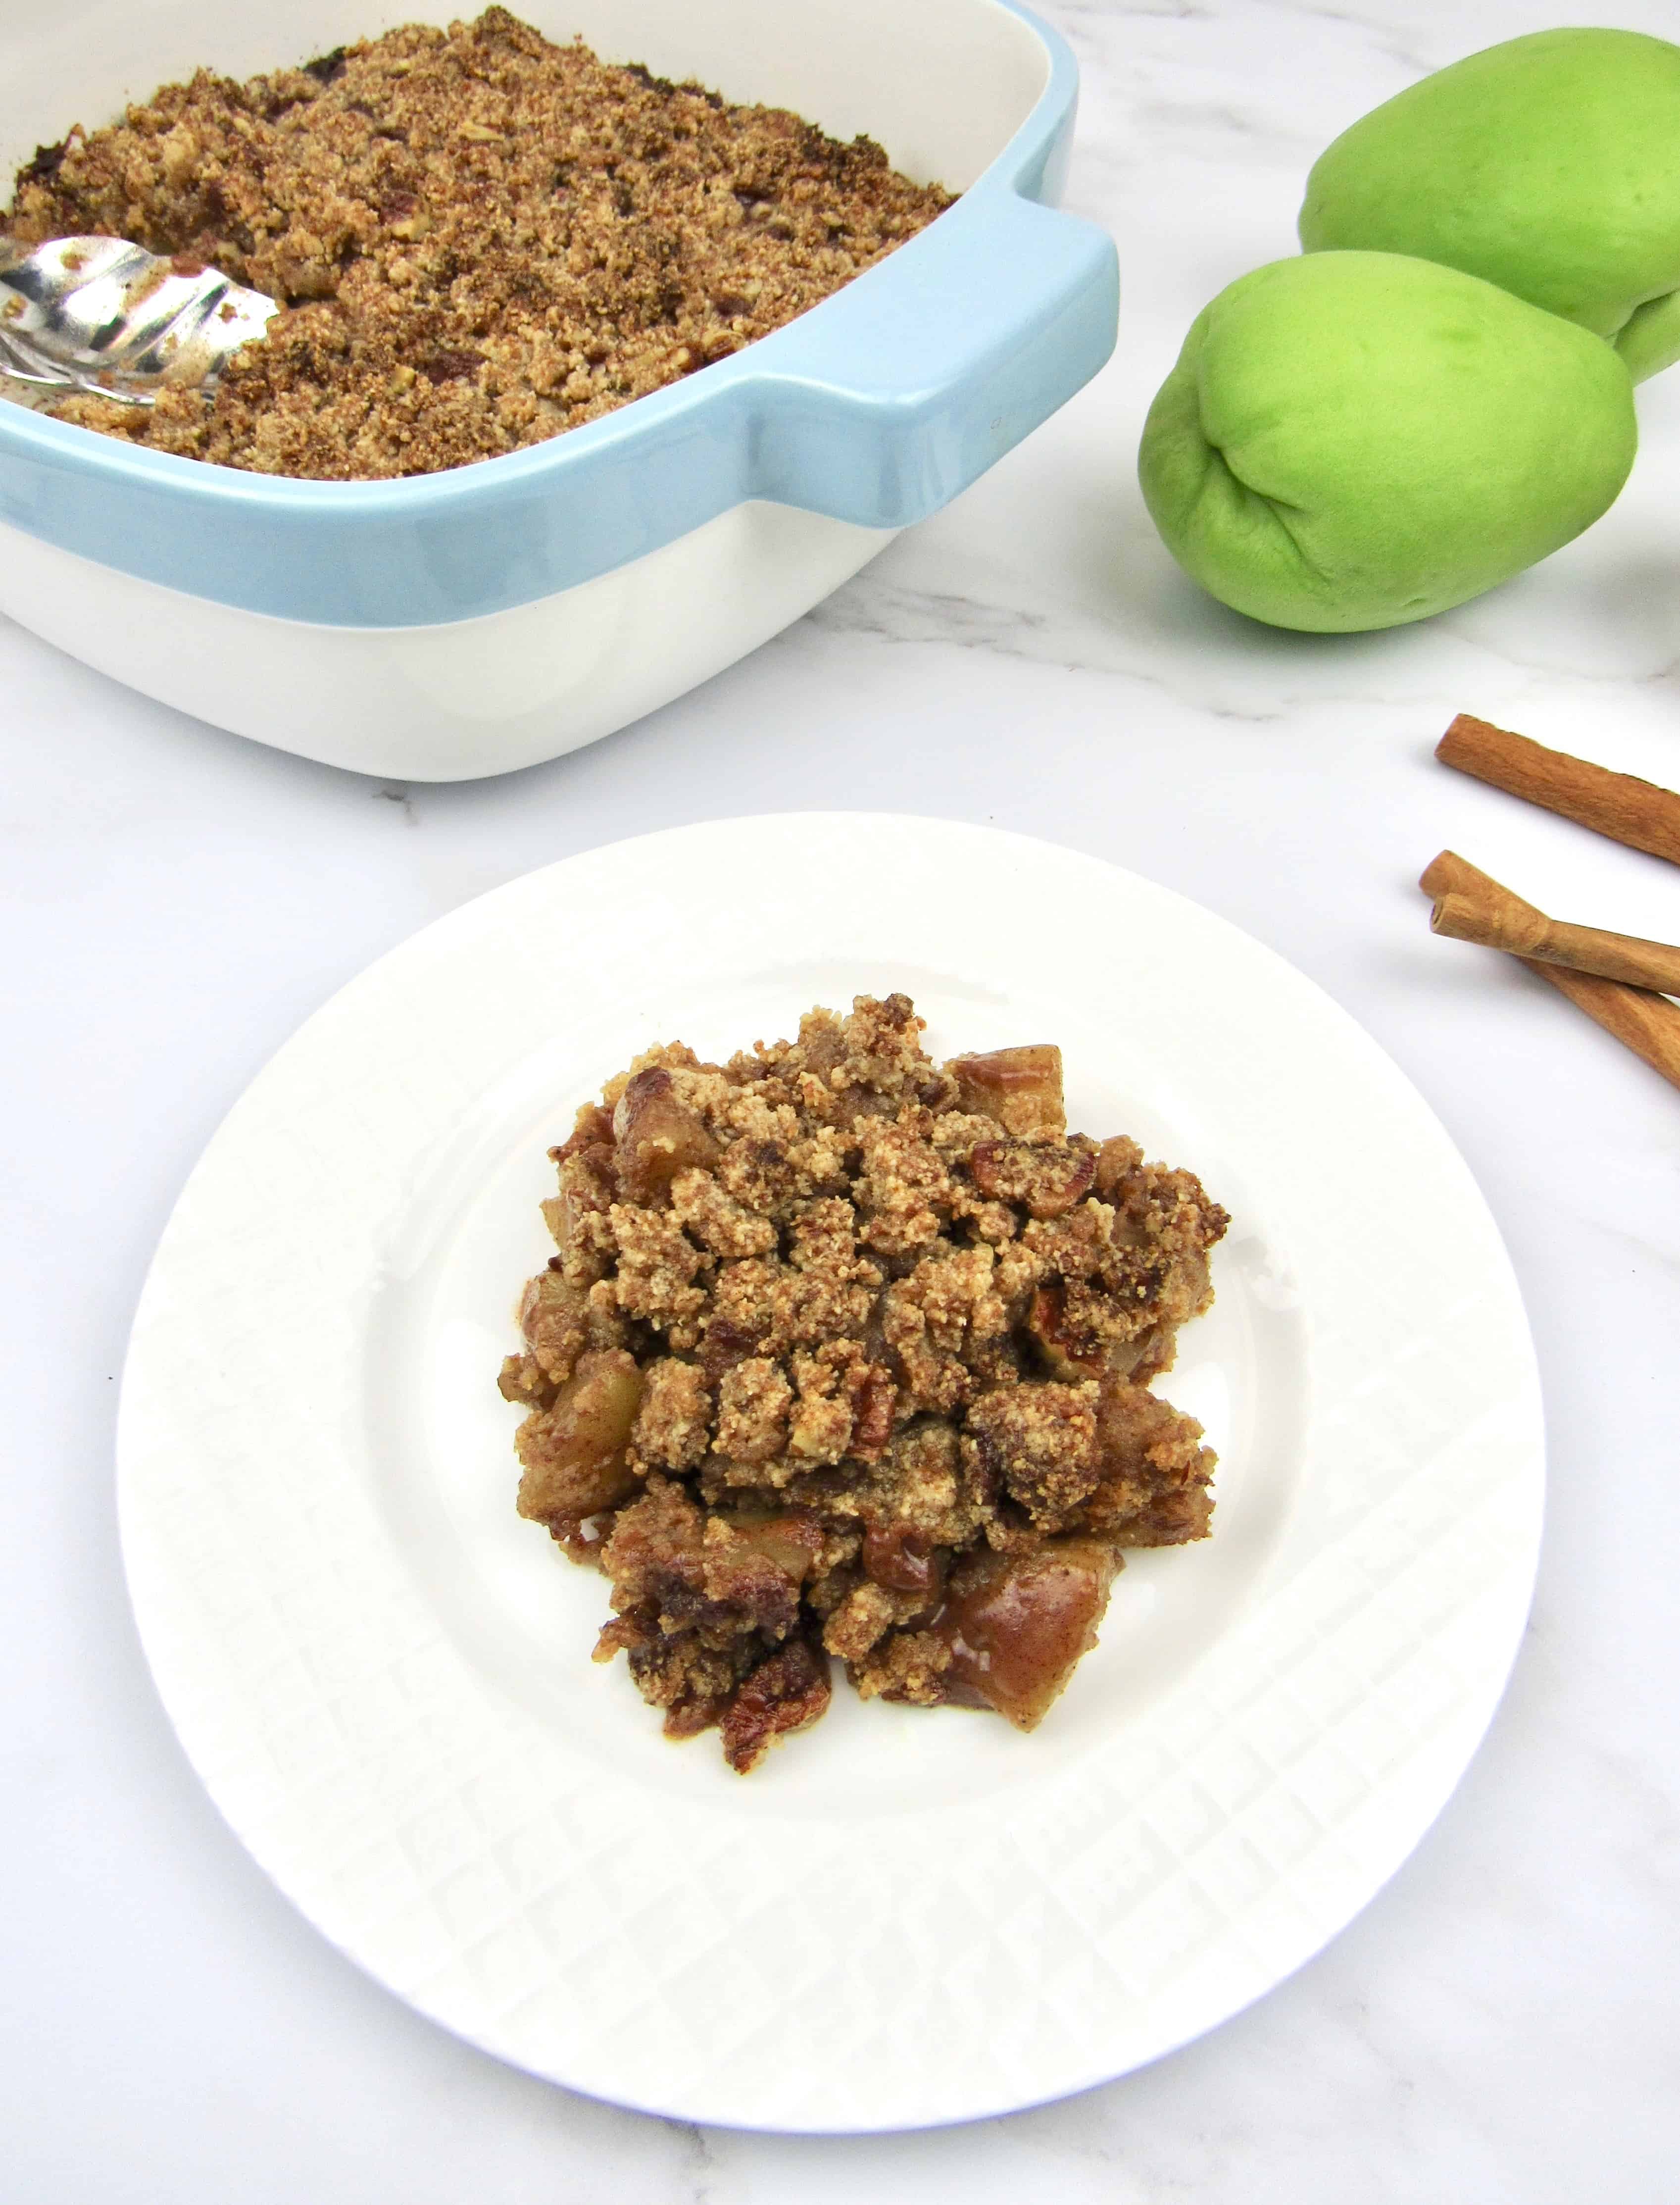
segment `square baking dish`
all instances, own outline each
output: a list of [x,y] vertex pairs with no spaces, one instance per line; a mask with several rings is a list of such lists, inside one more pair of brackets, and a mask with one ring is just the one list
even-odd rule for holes
[[[728,359],[541,445],[435,475],[357,484],[270,478],[134,447],[0,401],[0,609],[84,662],[215,725],[307,757],[392,779],[449,780],[494,774],[561,755],[658,707],[757,646],[851,576],[899,530],[941,508],[1070,397],[1112,353],[1119,300],[1116,253],[1107,234],[1054,208],[1074,124],[1077,69],[1060,38],[1008,0],[524,0],[517,10],[555,40],[579,35],[603,57],[794,110],[838,137],[874,136],[898,169],[963,194],[937,221],[813,310]],[[9,172],[78,121],[91,129],[199,65],[240,78],[416,20],[416,0],[304,0],[281,14],[252,0],[64,0],[53,10],[6,7],[7,73],[0,97],[0,160]]]

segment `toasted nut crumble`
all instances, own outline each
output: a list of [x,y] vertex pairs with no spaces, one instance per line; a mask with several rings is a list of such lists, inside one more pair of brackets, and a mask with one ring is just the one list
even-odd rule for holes
[[264,338],[241,349],[214,390],[166,389],[149,410],[76,394],[48,407],[58,418],[161,450],[260,472],[331,480],[379,478],[432,472],[541,443],[720,360],[816,305],[953,204],[941,187],[911,184],[867,137],[844,145],[785,110],[728,104],[715,92],[601,62],[579,42],[558,46],[500,7],[470,22],[407,27],[240,84],[203,70],[92,131],[78,125],[21,169],[0,230],[28,245],[76,234],[110,235],[222,273],[281,302]]

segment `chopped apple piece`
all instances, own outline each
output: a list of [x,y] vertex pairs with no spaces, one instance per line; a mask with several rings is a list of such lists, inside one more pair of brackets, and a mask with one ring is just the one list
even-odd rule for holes
[[961,1562],[950,1579],[944,1608],[932,1628],[951,1646],[952,1661],[946,1679],[948,1698],[961,1704],[993,1709],[1021,1730],[1033,1730],[1064,1688],[1082,1655],[1093,1645],[1121,1559],[1105,1544],[1076,1536],[1058,1539],[1019,1556],[983,1552]]
[[626,1463],[628,1445],[644,1382],[632,1356],[621,1350],[609,1350],[582,1355],[574,1375],[549,1408],[527,1418],[516,1435],[516,1447],[523,1468],[517,1501],[519,1514],[551,1525],[573,1525],[599,1512],[617,1506],[638,1489],[639,1482]]
[[1009,1134],[1025,1138],[1062,1135],[1066,1129],[1060,1049],[1054,1044],[1030,1044],[953,1058],[945,1068],[957,1081],[960,1107],[965,1111],[994,1118]]
[[666,1198],[673,1180],[683,1171],[711,1165],[717,1160],[718,1149],[699,1114],[678,1097],[671,1072],[657,1067],[641,1071],[629,1080],[615,1107],[613,1120],[619,1178],[627,1199],[644,1204]]

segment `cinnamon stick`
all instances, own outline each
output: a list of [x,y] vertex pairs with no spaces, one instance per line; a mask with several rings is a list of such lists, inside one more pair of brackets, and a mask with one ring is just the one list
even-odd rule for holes
[[1437,900],[1430,919],[1434,932],[1665,994],[1680,996],[1680,948],[1621,934],[1550,919],[1537,912],[1528,917],[1489,909],[1475,898],[1452,891]]
[[1496,788],[1558,813],[1623,844],[1680,865],[1680,794],[1636,777],[1610,771],[1465,714],[1457,715],[1438,745],[1434,756],[1441,762]]
[[[1529,956],[1519,960],[1676,1087],[1680,1089],[1680,1006],[1659,994]],[[1443,850],[1424,871],[1419,884],[1435,900],[1461,897],[1482,912],[1519,928],[1546,915],[1454,853]]]

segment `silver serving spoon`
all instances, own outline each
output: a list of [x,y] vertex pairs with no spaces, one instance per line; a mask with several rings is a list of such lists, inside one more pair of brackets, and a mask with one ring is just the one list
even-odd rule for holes
[[122,239],[88,236],[56,240],[28,250],[0,238],[0,373],[33,385],[57,389],[80,389],[128,405],[151,406],[160,387],[211,383],[239,346],[262,336],[278,305],[265,294],[234,285],[217,270],[178,275],[169,263]]

